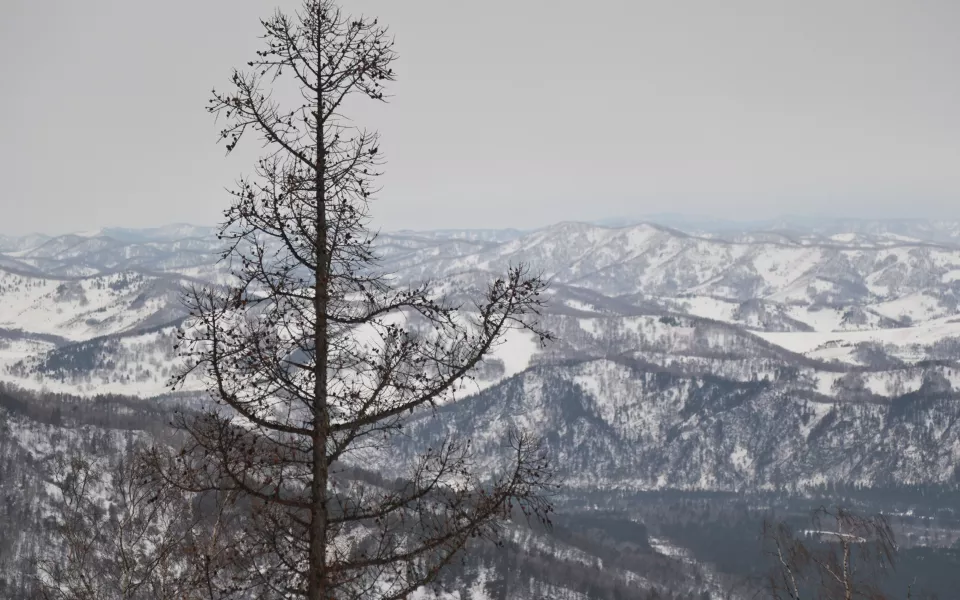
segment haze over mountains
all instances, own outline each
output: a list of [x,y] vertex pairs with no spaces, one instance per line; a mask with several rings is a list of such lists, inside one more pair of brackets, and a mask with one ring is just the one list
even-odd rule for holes
[[[801,494],[835,484],[874,489],[957,484],[960,475],[960,221],[845,221],[702,227],[690,222],[685,230],[647,222],[613,226],[567,222],[533,231],[493,230],[402,231],[382,234],[378,241],[384,268],[399,285],[427,281],[453,300],[468,299],[509,266],[523,261],[552,280],[543,325],[559,338],[544,348],[526,333],[512,333],[457,401],[432,412],[415,415],[391,453],[412,453],[444,431],[470,436],[483,456],[497,457],[507,429],[518,424],[543,436],[571,498],[661,490]],[[175,331],[185,315],[177,297],[183,285],[229,282],[229,265],[220,264],[215,230],[187,224],[143,230],[111,229],[52,237],[38,235],[0,238],[0,380],[27,389],[90,397],[108,393],[167,403]],[[38,429],[23,424],[10,430],[17,451],[38,461],[52,447],[37,443]],[[688,589],[714,589],[711,569],[679,561],[674,564]],[[548,554],[593,565],[602,553],[575,545]],[[364,463],[390,475],[395,456],[364,456]],[[526,550],[545,541],[517,530]],[[627,581],[639,573],[635,564],[614,577]]]
[[[643,468],[616,467],[621,476],[603,476],[609,485],[671,486],[712,489],[771,483],[777,468],[782,482],[811,482],[834,478],[942,481],[954,477],[952,466],[960,460],[960,433],[948,416],[956,403],[923,405],[923,424],[896,420],[919,409],[908,395],[933,390],[947,398],[960,388],[960,371],[956,362],[960,345],[960,222],[840,222],[791,231],[687,232],[648,223],[614,227],[568,222],[529,232],[465,230],[387,233],[379,238],[384,267],[400,285],[428,280],[451,298],[466,297],[513,263],[526,262],[552,280],[546,324],[560,339],[543,350],[523,334],[513,335],[484,369],[477,389],[485,389],[527,370],[526,374],[490,393],[502,394],[523,382],[526,391],[510,397],[540,397],[536,387],[567,384],[572,402],[604,428],[590,437],[668,453]],[[163,395],[172,362],[172,334],[184,315],[177,295],[183,284],[229,281],[228,266],[218,262],[218,242],[212,228],[175,225],[145,230],[113,229],[54,237],[6,238],[0,256],[0,326],[3,332],[0,377],[20,385],[86,395],[107,392],[149,397]],[[792,444],[826,453],[848,427],[863,428],[862,435],[843,434],[863,452],[791,462],[782,454]],[[898,457],[874,431],[901,427],[917,451]],[[789,430],[770,433],[771,440],[736,438],[769,421]],[[690,467],[685,448],[694,444],[712,448],[701,467]],[[551,401],[545,408],[553,419],[576,418],[549,412],[563,407]],[[711,430],[724,437],[724,443],[704,439]],[[701,395],[721,398],[719,406]]]

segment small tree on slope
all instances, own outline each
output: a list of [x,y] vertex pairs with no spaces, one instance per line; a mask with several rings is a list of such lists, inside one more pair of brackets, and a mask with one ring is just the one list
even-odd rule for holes
[[840,507],[832,511],[822,507],[813,513],[812,528],[806,532],[806,536],[799,536],[785,523],[764,522],[762,538],[765,552],[772,560],[773,567],[766,578],[767,589],[775,600],[831,599],[854,600],[888,600],[888,596],[880,590],[879,582],[889,569],[893,568],[897,550],[894,534],[886,517],[882,515],[862,516]]
[[[154,465],[161,477],[185,490],[219,492],[237,497],[249,511],[236,551],[246,568],[232,575],[234,590],[262,598],[403,598],[430,581],[475,537],[495,538],[500,519],[516,508],[545,520],[550,508],[542,493],[549,486],[547,464],[537,443],[522,433],[512,436],[512,460],[497,474],[479,472],[468,442],[442,439],[410,465],[405,479],[390,482],[347,475],[344,464],[356,464],[366,453],[383,449],[410,413],[450,399],[454,391],[510,329],[522,328],[548,338],[536,325],[544,283],[520,265],[490,285],[485,297],[467,311],[443,303],[425,286],[398,291],[379,273],[367,211],[381,163],[376,134],[357,128],[340,113],[351,99],[384,100],[383,85],[393,79],[394,44],[376,20],[348,18],[329,0],[307,0],[295,17],[278,12],[263,22],[265,45],[245,71],[235,71],[229,93],[214,92],[208,111],[227,119],[221,135],[229,151],[250,134],[259,136],[266,149],[253,175],[239,180],[221,232],[238,283],[229,287],[194,288],[185,295],[191,314],[177,345],[186,365],[173,381],[176,386],[190,376],[202,376],[215,403],[201,414],[179,419],[190,441],[177,455],[155,450]],[[268,88],[285,81],[293,83],[301,94],[290,107],[282,107]]]

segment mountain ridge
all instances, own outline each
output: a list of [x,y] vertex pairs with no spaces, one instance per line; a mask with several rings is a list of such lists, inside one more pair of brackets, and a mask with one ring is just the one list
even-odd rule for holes
[[[458,230],[385,233],[379,240],[383,268],[399,286],[432,280],[439,294],[455,299],[471,297],[507,266],[523,261],[552,281],[542,325],[558,334],[559,342],[543,350],[520,334],[510,336],[480,370],[471,398],[494,394],[504,383],[539,369],[552,369],[554,385],[572,385],[562,371],[590,362],[608,379],[630,364],[641,388],[648,377],[666,377],[675,383],[672,395],[696,382],[716,379],[733,390],[758,384],[769,390],[753,407],[759,416],[779,414],[773,405],[786,395],[815,405],[874,406],[889,411],[916,396],[941,398],[927,408],[929,419],[951,419],[960,384],[960,247],[891,239],[875,243],[839,234],[844,243],[812,238],[789,244],[771,242],[762,231],[732,241],[649,224],[609,227],[568,221],[533,231]],[[0,378],[30,388],[89,395],[106,391],[149,398],[164,397],[174,358],[167,345],[184,314],[176,291],[186,283],[227,283],[231,279],[212,229],[181,225],[122,233],[129,241],[114,239],[106,229],[93,237],[48,238],[35,247],[0,254]],[[673,484],[693,490],[701,482],[730,482],[723,461],[702,465],[699,472]],[[922,477],[931,482],[943,482],[942,464],[929,463]],[[31,272],[18,272],[1,261],[6,256],[23,263]],[[705,404],[689,418],[714,419]],[[584,407],[597,400],[589,390],[580,390]],[[799,453],[807,440],[795,437],[790,452]],[[826,480],[847,475],[830,469],[820,474]],[[879,449],[864,447],[860,460],[868,460]],[[783,414],[795,427],[803,413]],[[469,428],[482,433],[485,420],[479,419]],[[843,425],[843,420],[823,426],[828,433]],[[466,410],[479,400],[452,404]],[[176,237],[206,231],[211,237]],[[744,479],[743,485],[767,484],[759,480]],[[871,413],[872,423],[884,422],[879,413]],[[718,442],[704,438],[703,451]],[[200,394],[200,388],[187,386],[186,393]],[[612,465],[612,454],[597,462]],[[721,418],[743,419],[739,412]]]

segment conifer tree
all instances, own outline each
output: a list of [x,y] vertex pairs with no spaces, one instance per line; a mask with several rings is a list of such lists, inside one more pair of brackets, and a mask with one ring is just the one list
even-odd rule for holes
[[[460,385],[511,329],[527,329],[545,340],[550,336],[536,325],[545,283],[520,264],[489,285],[485,295],[469,307],[449,305],[426,284],[398,290],[381,270],[368,210],[383,163],[376,133],[357,127],[343,112],[354,101],[386,101],[385,84],[394,80],[394,41],[376,19],[347,17],[331,0],[306,0],[295,16],[278,12],[262,22],[264,46],[246,68],[233,73],[229,92],[214,92],[208,110],[226,121],[220,136],[229,152],[252,135],[266,148],[253,173],[238,180],[220,232],[235,280],[229,287],[194,287],[185,296],[191,315],[181,332],[178,348],[186,367],[173,379],[175,387],[191,376],[203,378],[213,402],[201,415],[182,416],[178,422],[190,439],[177,455],[155,450],[152,460],[162,478],[184,490],[230,495],[249,511],[234,551],[243,567],[231,575],[231,591],[263,598],[356,599],[400,599],[429,582],[476,537],[495,538],[502,518],[517,510],[545,520],[551,509],[542,492],[550,487],[548,466],[537,442],[520,431],[511,437],[511,461],[495,474],[479,470],[467,439],[439,439],[393,482],[363,475],[354,468],[366,453],[383,451],[410,415],[450,400]],[[298,101],[286,106],[273,91],[295,87]]]

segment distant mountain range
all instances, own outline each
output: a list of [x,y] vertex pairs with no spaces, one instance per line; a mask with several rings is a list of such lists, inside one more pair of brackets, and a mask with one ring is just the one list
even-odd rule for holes
[[879,236],[887,235],[902,236],[908,238],[948,243],[960,241],[960,221],[949,219],[936,220],[915,218],[879,219],[789,216],[760,220],[745,221],[665,213],[638,218],[608,218],[593,223],[598,225],[620,227],[646,223],[656,223],[691,233],[712,234],[725,234],[771,232],[789,232],[793,234],[826,236],[854,233]]
[[[435,412],[416,414],[390,454],[362,457],[389,475],[397,456],[413,453],[444,432],[470,436],[483,455],[496,459],[508,427],[522,426],[543,436],[571,499],[657,490],[803,494],[823,486],[848,485],[873,489],[957,484],[960,472],[960,221],[781,221],[739,226],[664,219],[665,224],[625,223],[614,226],[567,222],[536,230],[391,231],[378,239],[383,266],[398,286],[427,280],[452,299],[468,298],[513,264],[524,261],[551,281],[544,323],[559,339],[544,349],[525,333],[512,333],[478,372],[474,391]],[[108,393],[163,403],[174,358],[174,332],[185,316],[178,294],[184,284],[223,284],[232,280],[213,228],[180,224],[149,229],[109,229],[66,236],[0,237],[0,381],[30,389],[88,397]],[[41,465],[44,445],[33,447],[52,427],[19,420],[6,427],[16,452]],[[708,569],[672,557],[669,572],[687,582],[684,589],[717,590]],[[546,554],[586,566],[598,564],[601,549],[559,545]],[[525,561],[547,539],[516,531]],[[625,567],[610,576],[627,586],[639,572]],[[642,585],[666,590],[664,580],[653,578]],[[633,542],[650,551],[645,532]],[[487,563],[470,581],[493,573]]]
[[[487,392],[450,408],[452,420],[481,431],[502,420],[487,413],[514,403],[521,414],[544,410],[538,427],[546,431],[581,431],[556,441],[558,453],[580,453],[582,464],[606,464],[582,479],[582,485],[732,489],[853,479],[868,484],[890,481],[947,481],[958,475],[952,466],[960,463],[960,428],[955,424],[960,390],[960,247],[944,240],[960,229],[960,222],[842,222],[800,230],[693,233],[650,223],[613,227],[567,222],[534,231],[462,230],[387,233],[379,239],[384,268],[401,284],[428,280],[451,296],[469,296],[513,263],[525,262],[552,280],[546,325],[559,334],[559,342],[544,350],[520,333],[512,336],[484,371],[476,390]],[[81,394],[109,392],[148,397],[161,395],[172,364],[172,333],[184,315],[177,292],[186,283],[230,281],[213,229],[185,224],[144,230],[116,229],[53,237],[7,238],[0,259],[0,377],[20,385]],[[640,462],[620,460],[628,446]],[[606,448],[590,450],[581,435]],[[772,433],[768,439],[751,433],[758,429]],[[544,390],[564,389],[556,399]]]

